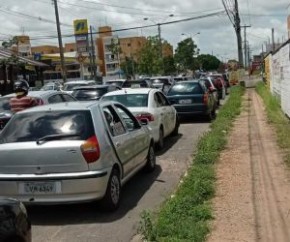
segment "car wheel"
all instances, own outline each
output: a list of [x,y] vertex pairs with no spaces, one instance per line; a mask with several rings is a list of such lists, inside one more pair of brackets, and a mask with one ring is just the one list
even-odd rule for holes
[[147,161],[145,166],[144,169],[147,172],[151,172],[155,169],[156,163],[156,158],[154,149],[153,145],[150,145],[147,157]]
[[159,141],[157,143],[157,148],[160,150],[162,150],[164,146],[164,133],[162,128],[160,128],[159,131]]
[[107,211],[112,211],[116,210],[119,206],[120,203],[121,189],[120,174],[118,170],[113,168],[112,172],[109,179],[106,192],[104,197],[101,202],[102,203],[102,207]]
[[172,133],[173,136],[177,136],[179,132],[179,128],[180,124],[179,119],[176,115],[176,120],[175,127]]

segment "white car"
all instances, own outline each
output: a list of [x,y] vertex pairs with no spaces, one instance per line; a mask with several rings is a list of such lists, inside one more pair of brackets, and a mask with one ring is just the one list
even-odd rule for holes
[[75,81],[69,81],[65,82],[63,87],[62,91],[68,93],[68,94],[72,94],[73,90],[75,87],[86,86],[96,85],[96,82],[93,80],[79,80]]
[[164,145],[164,138],[170,135],[177,135],[179,127],[179,121],[177,113],[175,109],[169,102],[165,96],[160,90],[147,88],[138,88],[136,89],[124,89],[108,93],[103,96],[101,100],[111,100],[119,102],[126,106],[135,116],[139,120],[146,118],[149,122],[148,124],[153,137],[155,143],[159,149],[162,149]]

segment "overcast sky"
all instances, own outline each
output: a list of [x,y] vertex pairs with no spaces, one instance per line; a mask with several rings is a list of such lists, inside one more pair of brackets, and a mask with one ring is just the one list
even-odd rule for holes
[[[128,0],[124,1],[112,0],[58,0],[62,34],[73,34],[72,24],[74,19],[87,18],[90,24],[97,30],[99,26],[109,25],[116,29],[120,29],[145,26],[156,23],[161,23],[206,15],[224,10],[222,0]],[[57,44],[54,7],[51,0],[0,0],[0,20],[1,24],[0,39],[4,40],[12,36],[24,33],[31,36],[32,45]],[[161,26],[162,37],[176,48],[178,43],[187,36],[191,36],[197,44],[201,53],[217,55],[222,60],[233,58],[237,59],[237,43],[234,29],[226,13],[214,16]],[[263,44],[271,39],[271,28],[275,28],[275,39],[281,41],[287,39],[287,16],[289,11],[288,7],[290,0],[239,0],[239,8],[242,25],[251,25],[251,28],[247,28],[247,36],[253,55],[261,52]],[[118,36],[148,36],[157,34],[157,26],[147,28],[142,28],[135,30],[118,32]],[[63,38],[63,43],[72,42],[74,38]],[[234,0],[226,0],[230,7]],[[174,14],[173,18],[168,16]]]

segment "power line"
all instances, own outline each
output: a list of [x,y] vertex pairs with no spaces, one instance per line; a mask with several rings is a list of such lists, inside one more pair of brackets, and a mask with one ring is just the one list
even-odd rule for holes
[[[47,19],[39,16],[40,17],[30,15],[20,12],[18,12],[14,10],[12,10],[6,7],[7,8],[3,7],[0,7],[0,11],[7,14],[11,15],[11,14],[17,17],[21,17],[24,18],[22,17],[29,18],[35,20],[41,21],[49,23],[51,23],[55,24],[56,22],[52,20]],[[71,26],[69,27],[73,26],[68,24],[62,23],[61,23],[61,25],[67,26]]]
[[[184,22],[194,20],[210,17],[219,15],[225,13],[225,11],[219,11],[217,12],[193,17],[177,20],[166,22],[155,24],[148,25],[144,26],[133,27],[129,28],[123,28],[109,31],[97,32],[92,33],[95,34],[106,33],[117,32],[121,32],[125,31],[134,30],[138,29],[155,27],[159,25],[167,25]],[[58,37],[54,36],[42,36],[44,37],[29,38],[32,40],[49,39],[54,39]],[[66,38],[72,37],[75,35],[73,34],[66,34],[68,35],[64,35],[61,37]]]

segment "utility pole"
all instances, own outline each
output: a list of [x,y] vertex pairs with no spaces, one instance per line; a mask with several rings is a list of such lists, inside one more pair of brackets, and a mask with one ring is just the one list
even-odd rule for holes
[[163,55],[162,50],[162,46],[161,31],[161,26],[159,22],[158,25],[158,34],[159,48],[160,57],[162,58]]
[[62,40],[61,30],[60,25],[58,9],[57,0],[53,0],[54,5],[55,9],[56,21],[58,37],[59,46],[61,62],[62,73],[63,81],[66,82],[66,72],[65,65],[64,54]]
[[275,43],[274,32],[274,28],[272,28],[272,51],[275,51]]
[[245,26],[241,26],[239,27],[244,28],[244,67],[246,68],[248,63],[247,60],[248,59],[247,56],[247,43],[246,28],[252,27],[249,25],[243,25]]
[[235,0],[235,14],[234,18],[235,24],[235,29],[237,37],[238,51],[238,57],[240,65],[241,66],[243,66],[243,61],[242,44],[241,32],[240,19],[238,5],[238,0]]
[[92,64],[91,68],[92,66],[93,76],[93,77],[96,82],[96,67],[95,58],[96,60],[95,54],[95,50],[94,46],[95,48],[93,37],[92,26],[90,26],[90,30],[91,44],[91,51],[90,56],[92,59]]

